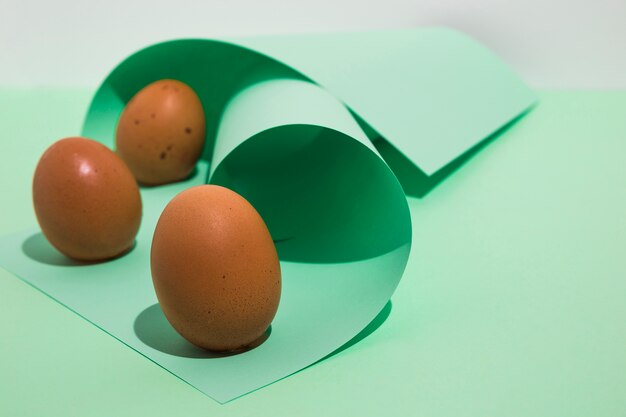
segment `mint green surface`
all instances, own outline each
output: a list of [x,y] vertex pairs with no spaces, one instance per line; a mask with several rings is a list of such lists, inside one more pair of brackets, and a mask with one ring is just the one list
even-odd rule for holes
[[[541,92],[541,104],[422,200],[409,198],[414,244],[403,279],[393,297],[392,313],[380,328],[354,346],[297,374],[222,406],[7,272],[0,271],[0,416],[62,416],[314,416],[328,415],[529,416],[620,416],[626,408],[626,319],[626,263],[622,254],[626,243],[626,166],[622,161],[626,151],[626,92]],[[2,144],[0,234],[36,227],[29,194],[32,176],[39,155],[55,138],[78,133],[92,90],[0,90],[0,120]]]
[[[402,186],[372,141],[382,141],[400,152],[401,157],[426,174],[437,172],[534,104],[534,95],[500,61],[478,44],[459,33],[441,28],[297,38],[258,38],[241,41],[250,49],[221,41],[181,40],[148,47],[125,60],[105,79],[89,107],[82,134],[113,146],[116,122],[127,101],[142,87],[159,78],[181,79],[197,91],[205,107],[208,130],[206,149],[193,177],[178,184],[142,189],[144,216],[134,251],[119,259],[96,265],[76,265],[59,256],[35,228],[0,239],[0,264],[78,314],[216,400],[223,403],[271,383],[316,362],[351,340],[383,311],[400,280],[408,258],[411,240],[411,218]],[[170,329],[158,307],[150,279],[149,252],[154,226],[165,205],[180,191],[206,181],[234,189],[250,201],[265,220],[276,243],[281,262],[283,285],[281,302],[268,339],[261,346],[237,355],[216,355],[193,348]]]

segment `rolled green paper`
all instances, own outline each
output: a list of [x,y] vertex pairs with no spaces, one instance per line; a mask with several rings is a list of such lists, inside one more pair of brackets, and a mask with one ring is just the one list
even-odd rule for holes
[[[536,100],[530,90],[490,52],[462,34],[444,29],[412,30],[254,38],[230,41],[182,40],[153,45],[129,57],[110,74],[99,89],[87,113],[82,134],[113,147],[116,122],[127,101],[144,86],[158,79],[173,78],[189,84],[198,94],[206,111],[207,145],[196,174],[184,182],[142,190],[144,217],[134,250],[116,261],[77,268],[66,262],[42,262],[25,249],[37,243],[41,250],[53,251],[35,230],[0,239],[0,261],[3,266],[115,337],[219,402],[226,402],[289,375],[321,359],[356,337],[388,304],[408,261],[412,229],[406,197],[397,175],[404,186],[441,175],[494,132],[524,113]],[[207,182],[227,186],[247,198],[264,218],[278,247],[283,277],[283,295],[268,339],[255,349],[236,355],[215,355],[191,346],[170,327],[156,303],[149,270],[150,243],[158,216],[172,197],[186,188]]]

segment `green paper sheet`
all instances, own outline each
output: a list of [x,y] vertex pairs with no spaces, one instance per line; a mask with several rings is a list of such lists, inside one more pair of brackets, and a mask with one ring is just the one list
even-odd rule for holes
[[[133,55],[117,67],[100,87],[87,113],[83,133],[112,147],[116,122],[127,101],[145,85],[160,78],[176,78],[189,84],[200,95],[207,117],[207,146],[197,171],[184,182],[141,190],[145,213],[134,250],[112,262],[90,265],[73,263],[55,252],[36,229],[0,238],[0,263],[7,269],[219,402],[226,402],[289,375],[325,357],[362,331],[388,303],[404,271],[411,246],[411,222],[406,198],[398,180],[372,142],[383,140],[426,175],[435,174],[527,109],[535,101],[531,92],[494,56],[464,35],[441,28],[403,31],[249,39],[237,41],[181,40],[152,46]],[[191,346],[170,327],[156,303],[149,270],[150,243],[158,215],[173,196],[188,187],[208,182],[228,186],[246,197],[263,216],[276,243],[281,261],[284,293],[268,339],[257,348],[238,355],[216,355]]]

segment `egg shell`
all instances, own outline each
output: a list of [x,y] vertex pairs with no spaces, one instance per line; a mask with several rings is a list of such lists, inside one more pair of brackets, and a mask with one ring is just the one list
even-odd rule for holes
[[132,171],[138,182],[148,185],[158,185],[182,180],[190,175],[201,154],[205,140],[205,116],[201,101],[195,92],[188,85],[176,80],[166,79],[154,82],[141,89],[128,103],[120,116],[116,131],[116,150]]
[[137,184],[131,172],[117,155],[105,146],[93,140],[79,137],[61,139],[48,148],[42,156],[36,168],[33,181],[33,200],[36,216],[43,233],[50,243],[61,252],[71,258],[90,261],[101,260],[118,256],[132,246],[141,222],[142,210],[141,198]]
[[182,336],[195,345],[212,351],[237,351],[252,345],[262,337],[272,322],[279,304],[281,289],[281,271],[276,249],[266,225],[256,210],[241,196],[226,188],[214,185],[204,185],[191,188],[177,195],[166,207],[159,220],[154,234],[151,253],[151,269],[153,281],[159,303],[167,319]]

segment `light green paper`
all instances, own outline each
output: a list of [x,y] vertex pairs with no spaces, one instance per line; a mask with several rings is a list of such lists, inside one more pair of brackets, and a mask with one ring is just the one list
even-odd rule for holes
[[[398,288],[392,297],[392,312],[382,326],[359,343],[294,375],[222,406],[0,267],[0,415],[27,417],[56,416],[73,417],[200,416],[219,417],[317,417],[349,414],[364,417],[395,416],[566,416],[570,417],[619,416],[626,407],[626,333],[623,326],[626,316],[626,265],[623,254],[626,243],[626,166],[622,161],[626,151],[626,91],[539,91],[541,105],[505,132],[423,200],[408,198],[413,228],[412,253]],[[93,91],[46,87],[34,89],[0,89],[0,124],[3,128],[3,158],[0,167],[0,188],[4,197],[0,211],[0,236],[35,225],[31,204],[30,181],[38,158],[53,138],[78,133]]]
[[[409,210],[399,182],[369,141],[389,126],[401,125],[405,133],[424,123],[419,118],[407,120],[429,102],[436,104],[430,111],[439,114],[439,129],[417,130],[420,138],[412,141],[398,132],[383,137],[409,157],[422,148],[432,150],[413,160],[428,173],[445,165],[526,109],[533,100],[527,89],[483,49],[456,32],[433,30],[337,36],[337,45],[352,45],[353,56],[345,57],[344,63],[355,65],[359,58],[370,57],[356,43],[360,38],[365,45],[378,38],[380,53],[399,39],[418,39],[424,43],[407,59],[407,44],[400,45],[391,68],[406,67],[407,74],[380,79],[392,70],[376,69],[378,76],[354,85],[338,65],[340,57],[332,57],[330,43],[305,72],[333,68],[322,85],[338,84],[332,95],[294,70],[260,54],[222,42],[197,40],[170,42],[145,49],[122,63],[108,78],[95,96],[82,132],[111,146],[116,122],[126,102],[143,86],[159,78],[176,78],[188,83],[198,92],[206,109],[209,145],[194,177],[179,184],[142,190],[144,217],[135,250],[122,258],[100,265],[70,266],[53,254],[42,237],[32,230],[1,240],[2,265],[120,340],[220,402],[226,402],[290,374],[318,360],[350,340],[374,318],[390,298],[399,281],[408,258],[411,236]],[[237,356],[217,357],[188,345],[167,326],[155,302],[148,265],[150,243],[154,227],[163,208],[177,192],[206,180],[235,189],[251,201],[266,221],[277,244],[283,273],[283,296],[267,342],[255,349]],[[421,48],[427,57],[448,57],[423,63],[438,80],[422,95],[415,96],[413,72]],[[303,54],[297,47],[289,58],[289,40],[259,39],[263,49],[275,45],[286,62]],[[460,62],[473,63],[464,71],[441,72],[457,54]],[[348,67],[356,74],[370,66]],[[449,129],[450,120],[466,122]],[[355,118],[340,100],[361,116]],[[390,60],[378,55],[373,62]],[[371,119],[358,112],[360,107]],[[322,44],[330,38],[320,37]]]
[[503,125],[530,107],[536,100],[535,94],[493,53],[466,35],[450,29],[434,28],[288,36],[261,37],[239,40],[239,43],[286,63],[326,88],[348,105],[363,121],[376,131],[375,136],[387,140],[427,175],[432,175],[473,147]]

